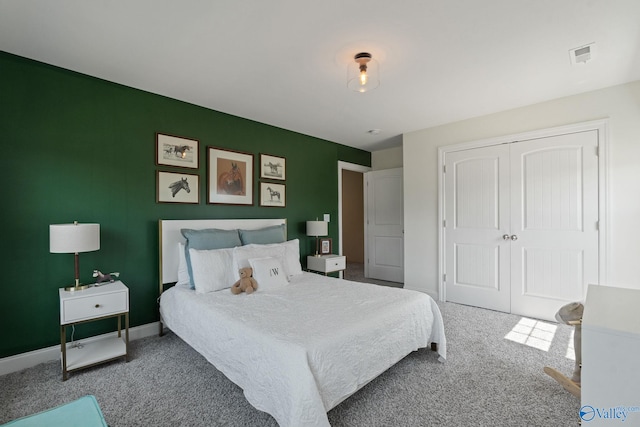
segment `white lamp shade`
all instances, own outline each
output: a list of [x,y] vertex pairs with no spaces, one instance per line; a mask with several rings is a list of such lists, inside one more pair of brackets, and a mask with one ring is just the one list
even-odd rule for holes
[[328,223],[324,221],[306,221],[306,234],[309,236],[324,236],[328,235]]
[[95,251],[100,249],[100,224],[76,224],[54,224],[50,225],[50,253],[75,253]]

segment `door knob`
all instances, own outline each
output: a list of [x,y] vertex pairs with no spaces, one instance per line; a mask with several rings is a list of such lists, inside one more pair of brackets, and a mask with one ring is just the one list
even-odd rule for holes
[[506,241],[511,239],[511,238],[508,234],[504,234],[502,237],[504,241],[505,240]]
[[511,235],[510,238],[512,241],[516,241],[518,239],[517,235]]

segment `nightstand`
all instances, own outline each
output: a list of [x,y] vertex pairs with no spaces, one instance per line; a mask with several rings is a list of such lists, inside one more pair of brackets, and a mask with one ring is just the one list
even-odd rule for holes
[[[60,309],[60,322],[61,352],[63,381],[67,379],[69,372],[84,368],[123,357],[128,361],[129,327],[129,289],[120,281],[97,285],[84,290],[76,291],[65,291],[63,288],[59,289]],[[117,317],[117,335],[98,338],[87,338],[81,345],[69,347],[66,342],[66,327],[81,323],[89,322],[113,317]],[[122,317],[124,317],[125,327],[125,336],[122,338]]]
[[346,256],[335,255],[331,255],[311,256],[307,256],[307,270],[314,271],[326,274],[329,273],[342,271],[346,269]]

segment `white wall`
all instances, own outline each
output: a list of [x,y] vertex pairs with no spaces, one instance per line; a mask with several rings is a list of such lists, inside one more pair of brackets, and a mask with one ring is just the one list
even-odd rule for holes
[[640,289],[640,81],[524,107],[414,132],[403,135],[404,195],[405,225],[405,287],[426,292],[435,297],[438,293],[438,192],[437,183],[438,147],[446,145],[479,140],[605,118],[609,118],[609,259],[607,285]]
[[403,167],[403,147],[396,147],[387,149],[375,151],[371,153],[372,170],[382,170]]

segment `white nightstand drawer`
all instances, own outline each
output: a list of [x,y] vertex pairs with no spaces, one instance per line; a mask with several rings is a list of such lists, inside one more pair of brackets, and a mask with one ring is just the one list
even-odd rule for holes
[[346,257],[336,257],[334,258],[330,258],[326,259],[326,272],[331,272],[343,270],[346,268]]
[[[111,315],[128,311],[128,289],[122,285],[121,289],[116,283],[88,289],[83,291],[76,291],[71,293],[64,298],[61,298],[61,324],[67,324],[80,321],[87,319],[93,319]],[[108,287],[114,288],[111,293]]]
[[310,270],[319,272],[328,273],[340,271],[345,270],[346,266],[346,257],[338,255],[325,255],[321,256],[307,256],[307,268]]

